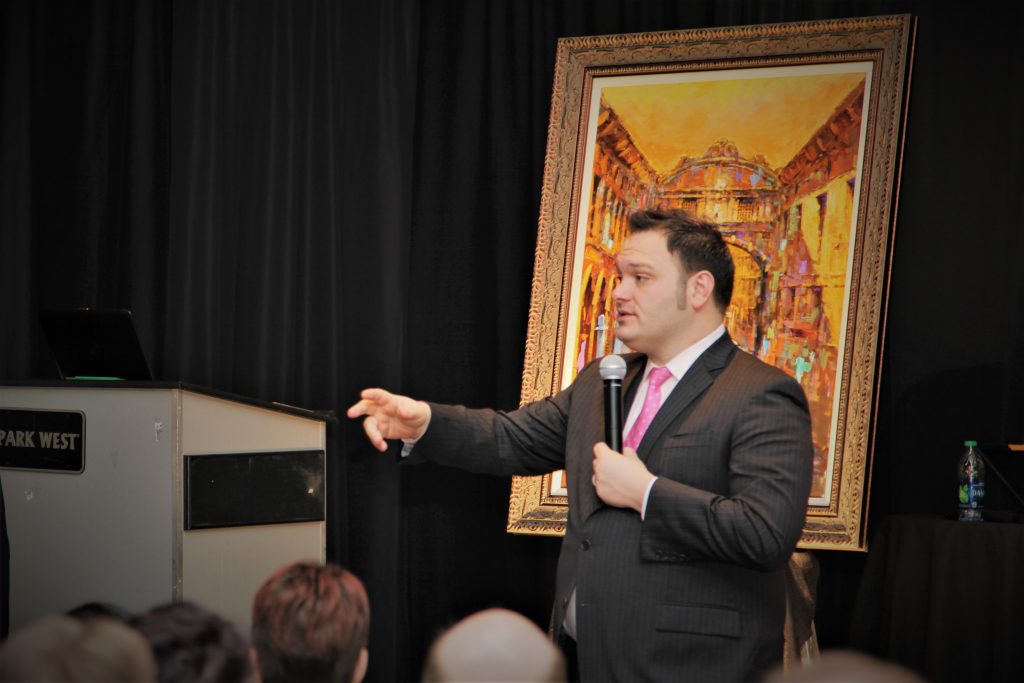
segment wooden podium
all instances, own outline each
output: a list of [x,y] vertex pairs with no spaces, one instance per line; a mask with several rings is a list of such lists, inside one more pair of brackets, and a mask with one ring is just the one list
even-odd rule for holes
[[335,420],[332,414],[253,400],[182,383],[103,381],[43,381],[0,384],[0,474],[6,506],[10,551],[10,625],[12,631],[42,616],[59,613],[88,602],[110,602],[137,613],[170,601],[192,600],[227,618],[248,636],[253,593],[273,570],[295,559],[325,560],[325,506],[326,422]]

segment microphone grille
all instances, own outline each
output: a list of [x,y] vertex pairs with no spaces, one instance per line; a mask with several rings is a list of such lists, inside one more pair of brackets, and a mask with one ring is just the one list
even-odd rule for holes
[[614,379],[624,379],[626,372],[626,364],[623,358],[619,355],[611,354],[603,357],[600,362],[600,373],[603,379],[607,380]]

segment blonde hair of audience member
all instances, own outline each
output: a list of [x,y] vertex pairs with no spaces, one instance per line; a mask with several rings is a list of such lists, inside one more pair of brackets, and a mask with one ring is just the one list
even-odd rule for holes
[[488,609],[468,616],[442,634],[434,643],[429,652],[423,676],[424,682],[431,683],[450,681],[528,681],[550,683],[566,681],[566,669],[563,654],[535,624],[518,613],[503,609]]
[[54,616],[41,619],[14,633],[0,649],[0,681],[19,681],[74,682],[99,681],[132,683],[156,681],[156,665],[148,645],[141,635],[117,619],[104,617],[82,619],[66,616]]

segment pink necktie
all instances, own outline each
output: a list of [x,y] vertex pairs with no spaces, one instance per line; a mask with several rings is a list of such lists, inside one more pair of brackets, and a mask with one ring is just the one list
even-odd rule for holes
[[640,413],[624,441],[624,445],[636,449],[642,440],[645,433],[661,406],[661,386],[672,374],[666,367],[656,367],[651,370],[648,379],[648,385],[643,405]]

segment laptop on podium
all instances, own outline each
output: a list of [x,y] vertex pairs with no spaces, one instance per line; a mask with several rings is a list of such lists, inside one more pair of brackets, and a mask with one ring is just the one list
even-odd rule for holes
[[107,380],[152,381],[153,377],[141,347],[130,310],[122,309],[100,309],[82,308],[78,309],[39,311],[39,321],[61,378],[68,380]]

